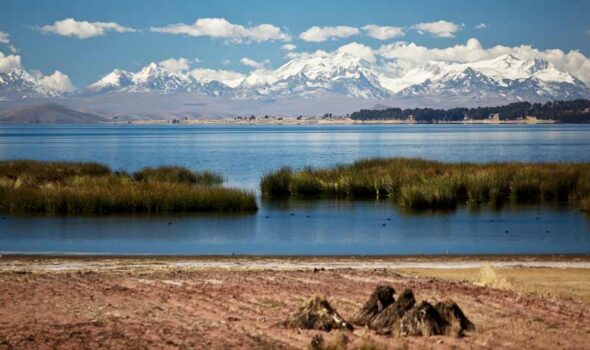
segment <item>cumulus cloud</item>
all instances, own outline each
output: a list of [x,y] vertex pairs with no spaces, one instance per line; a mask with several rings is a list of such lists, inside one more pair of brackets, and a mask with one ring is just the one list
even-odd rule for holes
[[386,40],[405,35],[404,29],[400,27],[388,26],[367,25],[362,28],[368,36],[380,40]]
[[474,27],[477,29],[486,29],[488,27],[487,24],[482,22],[482,23],[479,24]]
[[196,37],[205,36],[218,39],[224,39],[230,42],[239,43],[249,42],[253,41],[257,42],[270,41],[290,41],[291,37],[276,26],[269,24],[264,24],[248,27],[231,23],[223,18],[201,18],[190,24],[179,23],[170,25],[163,27],[151,27],[149,31],[162,33],[186,35]]
[[200,81],[206,81],[204,82],[215,81],[219,81],[231,87],[236,87],[244,79],[245,75],[241,73],[233,71],[225,70],[218,70],[202,68],[192,69],[188,74],[189,74]]
[[443,20],[438,20],[440,21],[432,22],[420,23],[413,26],[420,34],[430,33],[432,36],[444,38],[454,38],[454,33],[459,30],[460,26],[452,22],[447,21]]
[[334,40],[340,38],[347,38],[359,34],[360,31],[356,28],[347,26],[343,26],[323,27],[314,26],[299,34],[299,38],[305,41],[314,42],[323,42],[330,39]]
[[54,91],[61,93],[71,92],[74,90],[74,86],[67,75],[56,70],[53,74],[45,76],[38,76],[37,78],[40,84]]
[[6,55],[2,52],[0,50],[0,73],[7,73],[17,69],[21,69],[22,68],[20,55]]
[[166,70],[174,73],[178,73],[183,72],[189,70],[191,62],[190,60],[186,58],[181,57],[177,59],[173,58],[167,59],[159,62],[158,65],[162,68]]
[[373,50],[371,47],[355,42],[350,43],[340,47],[335,51],[338,53],[346,53],[355,56],[359,57],[367,61],[372,63],[376,62],[376,58]]
[[227,65],[231,64],[231,61],[229,59],[225,59],[222,61],[222,65]]
[[256,69],[260,69],[265,67],[269,65],[270,63],[271,62],[267,59],[263,61],[256,61],[246,57],[243,57],[240,61],[242,64]]
[[567,52],[558,49],[544,50],[540,50],[528,45],[524,45],[513,47],[499,45],[489,48],[483,48],[480,42],[476,38],[471,38],[464,44],[460,44],[444,48],[431,48],[407,42],[398,42],[391,44],[383,45],[377,50],[377,54],[387,59],[396,59],[401,65],[408,66],[423,64],[432,61],[463,62],[472,62],[481,60],[494,58],[509,53],[521,59],[536,58],[542,58],[553,64],[559,69],[571,74],[585,83],[590,86],[590,60],[578,51],[574,50]]
[[9,34],[5,32],[0,31],[0,43],[3,44],[10,44]]
[[108,32],[116,32],[120,33],[129,32],[135,32],[136,30],[132,28],[122,26],[114,22],[99,22],[77,21],[72,18],[67,18],[50,25],[46,25],[39,28],[42,32],[55,34],[63,36],[74,37],[81,39],[85,39],[104,35]]
[[296,46],[293,44],[287,43],[289,44],[285,44],[281,46],[281,49],[287,51],[291,51],[296,49]]
[[305,59],[303,60],[318,58],[324,58],[334,56],[340,54],[346,54],[354,56],[365,60],[372,63],[376,63],[376,55],[374,50],[370,47],[356,42],[354,42],[341,46],[333,51],[329,52],[322,50],[318,50],[314,52],[291,52],[287,53],[286,57],[293,59]]
[[8,33],[0,31],[0,44],[5,44],[13,54],[18,52],[18,49],[12,44],[10,40],[10,36]]

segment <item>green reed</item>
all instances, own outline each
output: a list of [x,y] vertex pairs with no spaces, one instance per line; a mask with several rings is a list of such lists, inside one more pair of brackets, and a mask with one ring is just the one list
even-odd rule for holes
[[114,172],[106,166],[94,163],[44,162],[18,160],[16,161],[0,161],[0,211],[12,213],[41,213],[75,215],[80,214],[141,213],[161,214],[187,212],[248,212],[257,210],[257,204],[253,193],[235,189],[221,187],[222,177],[209,172],[194,172],[188,169],[179,167],[145,168],[135,173]]
[[266,198],[291,197],[340,197],[353,199],[384,198],[392,200],[399,206],[406,209],[451,209],[459,205],[466,205],[476,208],[482,205],[490,205],[496,207],[508,204],[547,203],[567,203],[582,204],[582,199],[590,195],[590,163],[520,163],[516,162],[479,164],[473,163],[445,163],[420,159],[393,158],[388,160],[379,158],[358,161],[350,165],[342,165],[326,169],[307,169],[296,172],[287,168],[265,175],[261,181],[261,192]]

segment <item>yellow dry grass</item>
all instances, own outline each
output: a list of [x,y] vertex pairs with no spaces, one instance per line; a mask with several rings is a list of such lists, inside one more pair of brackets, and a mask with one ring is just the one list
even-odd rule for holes
[[510,268],[499,268],[486,265],[478,269],[408,269],[403,272],[419,276],[425,276],[451,280],[465,280],[476,284],[494,288],[513,290],[518,292],[558,298],[572,298],[590,305],[590,269],[580,268],[526,268],[522,267]]

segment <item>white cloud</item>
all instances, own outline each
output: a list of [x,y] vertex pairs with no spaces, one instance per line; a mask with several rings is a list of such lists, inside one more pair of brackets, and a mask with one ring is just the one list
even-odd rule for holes
[[63,36],[74,37],[81,39],[85,39],[104,35],[108,32],[112,31],[120,33],[129,32],[135,32],[136,30],[132,28],[122,26],[114,22],[99,22],[77,21],[72,18],[67,18],[60,21],[56,21],[53,25],[47,25],[38,29],[45,33],[51,33]]
[[477,29],[486,29],[488,27],[487,24],[482,22],[482,23],[479,24],[474,27]]
[[225,59],[222,61],[222,65],[227,65],[231,64],[231,61],[229,59]]
[[388,59],[395,59],[405,67],[409,67],[422,64],[431,61],[466,62],[471,62],[493,58],[510,53],[521,59],[534,58],[542,58],[553,64],[559,69],[571,74],[585,83],[590,86],[590,60],[580,52],[575,50],[567,52],[558,49],[544,50],[540,50],[528,45],[524,45],[513,47],[499,45],[489,48],[483,48],[477,39],[471,38],[464,44],[460,44],[441,49],[437,48],[430,48],[413,43],[399,42],[381,46],[376,53],[381,56]]
[[340,38],[345,38],[359,34],[359,30],[353,27],[345,26],[323,27],[313,26],[300,34],[299,38],[305,41],[314,42],[323,42],[329,39],[334,40]]
[[198,68],[190,71],[189,74],[200,81],[210,82],[208,81],[219,81],[231,87],[235,87],[241,83],[245,76],[244,74],[237,72],[225,70],[218,70],[202,68]]
[[55,91],[60,93],[71,92],[74,90],[74,86],[67,75],[62,73],[59,71],[55,71],[53,74],[45,76],[38,77],[39,82],[44,86]]
[[342,46],[337,49],[336,52],[341,53],[347,53],[361,58],[369,62],[374,63],[376,59],[373,49],[371,47],[355,42],[353,42]]
[[246,57],[243,57],[240,61],[241,63],[245,65],[256,69],[260,69],[265,67],[269,65],[270,63],[271,62],[267,59],[263,61],[256,61]]
[[159,62],[158,65],[162,68],[168,71],[175,73],[179,73],[185,71],[187,71],[190,67],[191,62],[189,59],[181,57],[177,59],[173,58],[167,59]]
[[149,31],[170,34],[180,34],[197,37],[204,36],[220,39],[225,39],[230,42],[239,43],[255,41],[258,42],[278,40],[279,41],[290,41],[291,37],[276,26],[269,24],[265,24],[249,27],[231,23],[223,18],[201,18],[196,20],[193,24],[187,24],[181,23],[173,24],[163,27],[151,27]]
[[12,44],[10,40],[10,36],[8,33],[0,31],[0,44],[5,44],[13,54],[18,52],[18,49]]
[[376,56],[374,51],[371,47],[355,42],[354,42],[341,46],[337,49],[333,51],[329,52],[322,50],[318,50],[314,52],[289,52],[286,56],[291,59],[297,59],[308,60],[318,58],[327,58],[332,57],[339,54],[346,54],[354,56],[365,60],[372,63],[376,63]]
[[403,28],[400,27],[388,26],[367,25],[361,28],[367,33],[365,34],[371,37],[380,40],[387,40],[395,37],[399,37],[405,35]]
[[447,38],[454,38],[454,33],[458,31],[460,27],[455,23],[443,20],[441,20],[434,22],[420,23],[413,26],[421,35],[427,32],[436,37]]
[[7,73],[17,69],[21,69],[22,68],[21,61],[21,56],[19,55],[6,55],[2,52],[0,50],[0,73]]
[[289,44],[285,44],[281,46],[281,50],[282,49],[286,51],[291,51],[296,49],[296,46],[294,44],[288,43]]
[[9,34],[5,32],[0,31],[0,44],[10,44]]

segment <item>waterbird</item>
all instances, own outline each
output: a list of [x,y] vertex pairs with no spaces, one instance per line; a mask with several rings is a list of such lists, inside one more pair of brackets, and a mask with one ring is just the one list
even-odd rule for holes
[[508,234],[509,232],[509,230],[505,230],[505,234]]
[[294,216],[295,214],[294,213],[290,213],[290,216]]
[[266,219],[269,219],[269,216],[265,216]]

